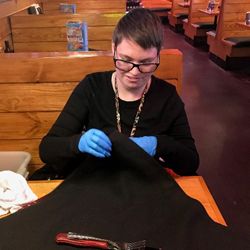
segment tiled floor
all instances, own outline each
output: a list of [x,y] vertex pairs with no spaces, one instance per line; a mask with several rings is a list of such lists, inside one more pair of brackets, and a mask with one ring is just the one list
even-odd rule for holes
[[240,232],[244,232],[250,235],[250,68],[240,72],[235,72],[225,71],[215,64],[210,60],[206,51],[193,47],[186,42],[183,34],[178,34],[170,30],[166,24],[166,33],[165,48],[177,48],[183,52],[184,56],[183,86],[182,99],[184,100],[192,131],[198,150],[200,154],[201,162],[198,174],[203,176],[219,207],[227,223],[232,229]]

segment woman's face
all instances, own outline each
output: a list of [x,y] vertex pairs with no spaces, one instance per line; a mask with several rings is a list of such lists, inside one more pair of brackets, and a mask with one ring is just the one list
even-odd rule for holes
[[[113,45],[113,52],[116,59],[121,59],[130,62],[138,64],[147,63],[159,63],[159,58],[157,53],[157,49],[155,47],[147,49],[144,49],[137,44],[133,40],[123,39],[121,43],[115,49]],[[116,73],[119,84],[122,84],[125,89],[133,91],[133,89],[140,89],[144,88],[146,84],[150,82],[153,72],[148,73],[144,73],[140,72],[138,68],[134,66],[134,68],[127,72],[116,68]]]

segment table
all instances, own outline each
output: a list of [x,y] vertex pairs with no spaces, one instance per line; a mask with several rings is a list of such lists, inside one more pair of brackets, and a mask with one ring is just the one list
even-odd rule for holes
[[248,25],[244,22],[237,22],[236,24],[244,28],[249,29],[250,29],[250,25]]
[[[204,180],[201,176],[190,176],[186,177],[176,177],[175,179],[179,186],[183,189],[186,194],[195,199],[201,202],[208,214],[214,221],[224,225],[226,225],[226,223],[216,204],[216,203],[211,194]],[[49,181],[29,181],[28,183],[31,188],[36,195],[40,198],[47,194],[56,188],[62,181],[60,180],[53,180]]]
[[221,11],[217,10],[209,11],[206,9],[199,9],[199,11],[207,15],[214,16],[214,22],[215,28],[217,25],[218,16],[220,12]]
[[[183,190],[187,195],[199,201],[204,207],[208,214],[214,221],[219,223],[223,225],[227,225],[222,215],[219,210],[217,205],[208,188],[204,180],[201,176],[189,176],[187,177],[176,177],[175,180],[177,183]],[[40,198],[46,195],[52,191],[58,186],[62,183],[62,180],[46,180],[42,181],[28,181],[28,184],[34,193]],[[7,216],[9,215],[0,216],[0,219]]]

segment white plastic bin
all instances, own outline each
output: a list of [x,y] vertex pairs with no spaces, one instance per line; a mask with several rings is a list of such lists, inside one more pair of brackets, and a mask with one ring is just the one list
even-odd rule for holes
[[5,170],[10,170],[17,173],[21,174],[25,178],[27,178],[29,173],[27,168],[29,163],[31,159],[31,154],[27,152],[23,151],[0,151],[0,171]]

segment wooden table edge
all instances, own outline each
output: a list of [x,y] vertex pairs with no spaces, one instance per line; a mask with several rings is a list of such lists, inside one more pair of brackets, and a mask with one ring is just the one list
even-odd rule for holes
[[198,178],[201,185],[206,194],[208,199],[209,199],[209,202],[213,209],[215,214],[218,219],[219,223],[226,226],[227,225],[221,213],[217,211],[220,211],[216,203],[216,202],[213,197],[204,179],[202,178],[204,177],[198,176],[200,178]]

